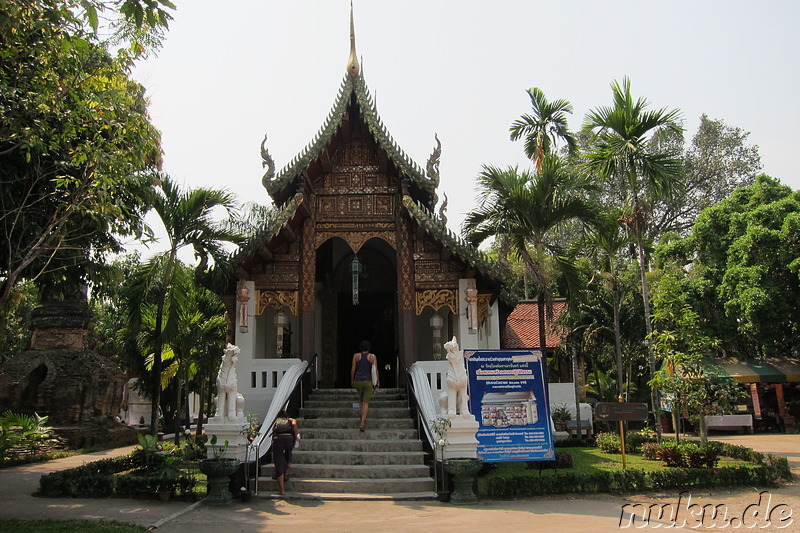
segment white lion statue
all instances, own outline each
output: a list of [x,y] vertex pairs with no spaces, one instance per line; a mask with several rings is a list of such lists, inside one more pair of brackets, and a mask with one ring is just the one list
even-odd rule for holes
[[243,398],[238,392],[238,387],[236,371],[236,365],[240,351],[238,347],[229,343],[224,350],[221,364],[218,373],[216,382],[217,388],[217,416],[222,416],[232,420],[236,419],[239,411],[243,413],[244,407],[243,402]]
[[459,347],[456,337],[454,336],[451,341],[444,344],[446,352],[446,357],[450,365],[446,375],[446,383],[448,388],[447,395],[447,416],[461,415],[469,415],[467,390],[468,380],[464,359],[463,352]]

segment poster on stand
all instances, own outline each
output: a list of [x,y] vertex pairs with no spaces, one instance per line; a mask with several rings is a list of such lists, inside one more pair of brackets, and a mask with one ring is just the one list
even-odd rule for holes
[[477,434],[479,456],[486,462],[554,460],[555,454],[546,385],[543,376],[543,359],[540,350],[465,350],[470,390],[470,409],[480,424]]

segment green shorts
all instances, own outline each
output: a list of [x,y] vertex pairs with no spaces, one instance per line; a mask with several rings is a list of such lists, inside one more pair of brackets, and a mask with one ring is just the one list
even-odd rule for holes
[[369,403],[373,392],[373,386],[371,381],[357,381],[353,384],[358,394],[360,404],[361,403]]

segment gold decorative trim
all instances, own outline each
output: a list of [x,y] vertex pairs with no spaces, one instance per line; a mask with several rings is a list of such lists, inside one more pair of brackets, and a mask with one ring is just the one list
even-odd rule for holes
[[478,310],[478,321],[479,327],[483,325],[486,318],[487,313],[489,309],[492,295],[490,294],[478,294],[477,298],[478,298],[477,304]]
[[350,247],[354,253],[357,253],[366,242],[372,238],[378,238],[383,240],[394,248],[396,244],[395,239],[395,233],[386,231],[368,232],[355,231],[343,232],[330,232],[322,231],[316,233],[315,244],[317,248],[330,239],[336,237],[343,239]]
[[438,290],[425,290],[416,292],[416,314],[420,315],[425,307],[429,306],[437,311],[444,307],[449,307],[453,314],[458,314],[458,291],[449,289],[442,289]]
[[298,315],[298,291],[257,290],[256,293],[257,297],[256,304],[256,315],[261,315],[267,307],[280,311],[286,307],[294,317]]

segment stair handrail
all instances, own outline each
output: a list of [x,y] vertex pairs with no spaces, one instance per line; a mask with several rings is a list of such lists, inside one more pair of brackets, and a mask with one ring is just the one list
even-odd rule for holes
[[286,408],[291,398],[291,395],[300,384],[306,372],[310,367],[315,368],[316,365],[311,365],[306,361],[299,361],[288,368],[277,387],[261,426],[262,430],[254,440],[252,444],[260,450],[264,440],[269,438],[271,444],[272,430],[276,418],[280,410]]
[[425,436],[431,449],[435,449],[438,441],[441,437],[431,425],[436,418],[438,414],[431,387],[425,370],[420,366],[415,363],[411,367],[411,369],[406,371],[411,378],[410,383],[420,416],[421,421]]

